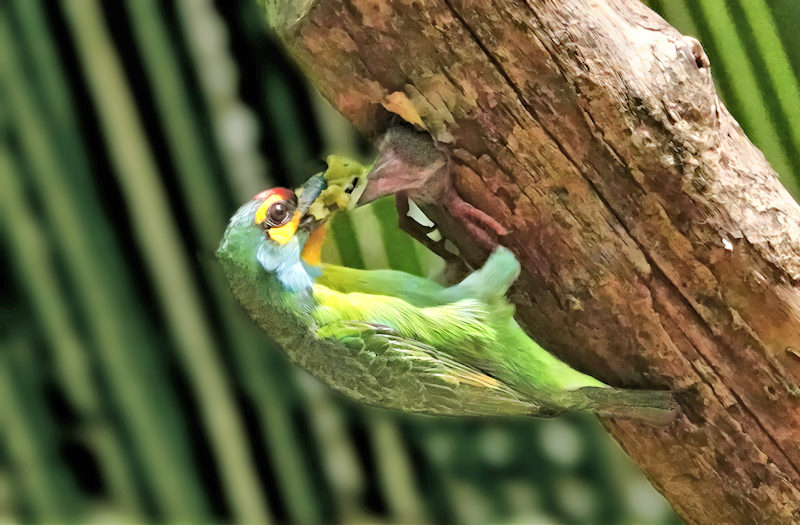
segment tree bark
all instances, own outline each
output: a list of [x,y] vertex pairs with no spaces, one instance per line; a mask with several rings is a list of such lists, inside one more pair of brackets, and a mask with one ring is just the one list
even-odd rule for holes
[[[272,0],[267,6],[270,21],[319,90],[364,133],[374,137],[385,125],[389,108],[406,116],[415,113],[450,156],[459,193],[471,204],[497,218],[510,232],[500,241],[515,252],[524,270],[512,295],[520,322],[546,347],[577,368],[618,387],[670,387],[676,392],[684,412],[672,425],[662,428],[606,419],[608,429],[684,519],[691,523],[790,523],[800,521],[800,322],[800,211],[758,149],[753,146],[717,97],[706,56],[697,40],[682,35],[637,0],[503,0],[492,2],[457,0]],[[466,229],[451,221],[440,229],[474,265],[483,257]]]

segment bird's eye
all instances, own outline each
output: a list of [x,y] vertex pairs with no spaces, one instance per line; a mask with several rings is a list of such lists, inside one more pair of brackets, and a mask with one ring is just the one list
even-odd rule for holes
[[288,201],[279,201],[272,204],[268,209],[266,215],[266,225],[269,227],[279,227],[284,225],[289,222],[294,211],[294,204]]

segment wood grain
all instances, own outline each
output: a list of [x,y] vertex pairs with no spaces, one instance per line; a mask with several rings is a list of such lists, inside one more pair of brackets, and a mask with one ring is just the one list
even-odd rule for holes
[[[525,270],[513,293],[520,321],[539,342],[579,369],[617,386],[670,387],[677,392],[684,414],[666,429],[608,420],[608,429],[688,523],[792,523],[800,520],[800,406],[798,402],[800,367],[800,211],[758,149],[750,142],[716,95],[707,57],[697,40],[685,37],[636,0],[500,0],[493,2],[454,0],[317,0],[282,16],[284,1],[267,2],[271,22],[317,88],[365,134],[376,137],[390,115],[381,104],[388,95],[403,93],[436,141],[449,153],[458,190],[467,201],[496,218],[511,232],[501,241],[515,252]],[[441,230],[474,265],[484,256],[456,221],[442,221]]]

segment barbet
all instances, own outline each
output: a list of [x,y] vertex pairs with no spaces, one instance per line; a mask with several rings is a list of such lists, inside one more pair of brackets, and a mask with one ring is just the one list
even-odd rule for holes
[[514,309],[504,296],[521,269],[512,252],[498,246],[482,267],[451,288],[404,272],[388,270],[359,270],[320,262],[320,252],[326,222],[309,211],[328,185],[324,176],[313,176],[297,193],[281,187],[263,192],[242,206],[232,217],[217,252],[234,294],[257,324],[282,346],[291,360],[331,387],[358,401],[384,408],[436,415],[466,416],[519,415],[550,417],[567,410],[581,410],[614,417],[631,418],[662,425],[674,419],[677,406],[670,391],[616,389],[573,369],[542,348],[522,330],[513,317]]

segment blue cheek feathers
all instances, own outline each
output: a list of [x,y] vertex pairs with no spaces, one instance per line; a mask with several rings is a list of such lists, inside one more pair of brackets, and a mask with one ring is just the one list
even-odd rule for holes
[[257,251],[257,258],[262,267],[268,272],[276,275],[279,281],[288,291],[295,292],[310,289],[314,281],[322,272],[319,268],[306,264],[301,257],[302,248],[296,236],[284,245],[278,245],[268,241],[262,242]]

